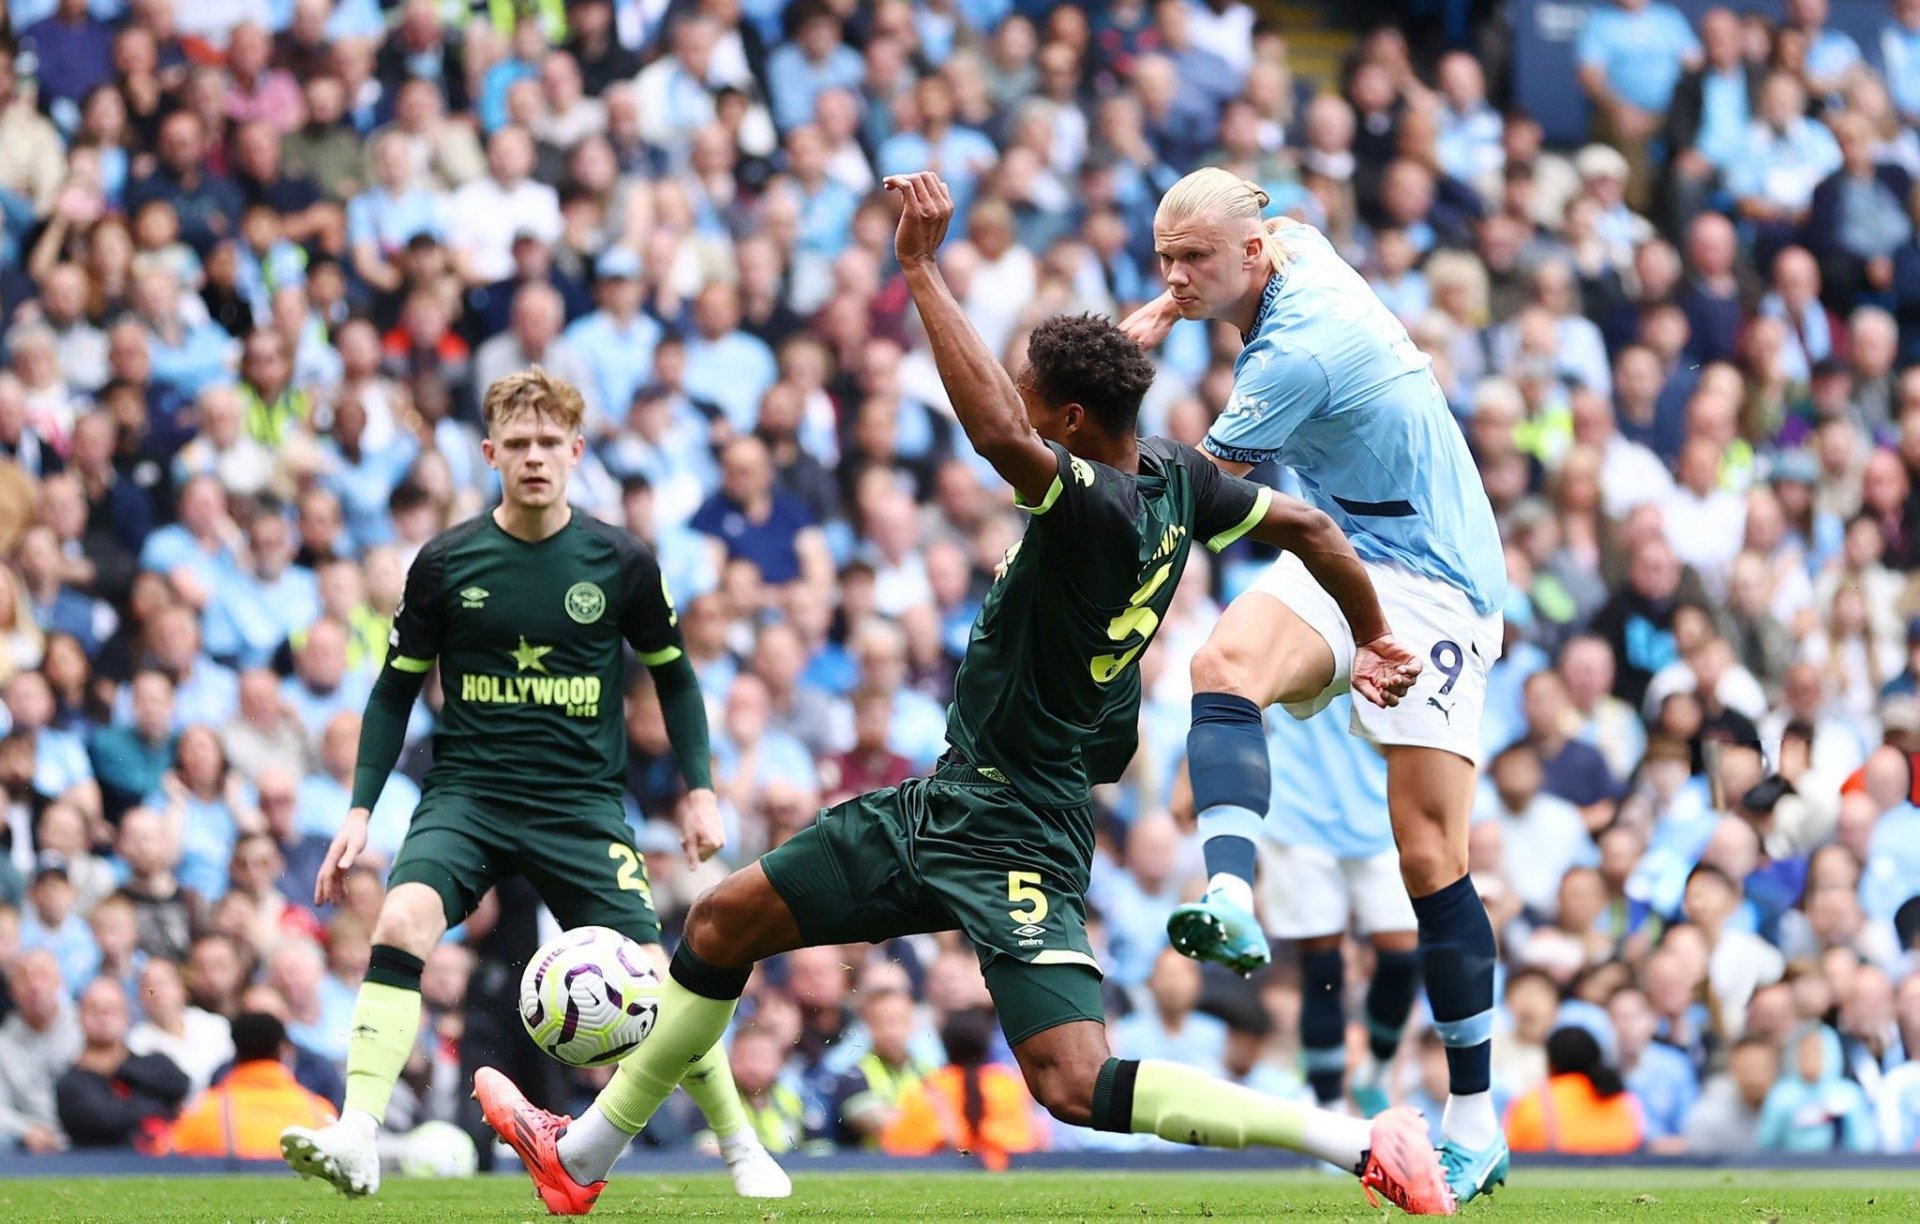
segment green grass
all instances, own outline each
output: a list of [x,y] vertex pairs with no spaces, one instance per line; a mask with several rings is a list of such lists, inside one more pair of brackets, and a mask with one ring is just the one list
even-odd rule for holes
[[[622,1175],[602,1198],[593,1218],[669,1220],[691,1218],[773,1222],[793,1220],[1048,1221],[1169,1219],[1293,1219],[1378,1220],[1395,1212],[1369,1210],[1356,1184],[1333,1176],[1277,1174],[1018,1173],[1002,1176],[901,1173],[876,1175],[810,1174],[798,1164],[794,1199],[759,1205],[734,1198],[723,1178]],[[468,1221],[537,1222],[547,1218],[522,1178],[493,1177],[461,1182],[390,1181],[373,1201],[347,1202],[318,1184],[274,1178],[175,1177],[0,1181],[0,1220],[36,1224],[59,1222],[210,1221],[217,1222],[352,1221],[356,1224],[463,1224]],[[1737,1224],[1816,1220],[1920,1220],[1920,1173],[1621,1170],[1519,1172],[1512,1187],[1464,1209],[1462,1218],[1515,1221],[1696,1221]]]

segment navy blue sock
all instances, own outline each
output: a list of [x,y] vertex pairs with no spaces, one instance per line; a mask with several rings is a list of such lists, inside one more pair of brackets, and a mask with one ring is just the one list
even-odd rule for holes
[[1365,999],[1365,1010],[1371,1051],[1376,1061],[1383,1064],[1389,1062],[1396,1052],[1413,1003],[1419,979],[1417,952],[1376,949],[1374,974]]
[[1194,693],[1188,745],[1189,774],[1209,879],[1224,873],[1251,884],[1255,873],[1255,842],[1271,797],[1271,774],[1261,709],[1247,698],[1227,693]]
[[1464,877],[1428,896],[1412,898],[1420,940],[1420,960],[1436,1030],[1446,1048],[1452,1095],[1470,1095],[1490,1090],[1490,1039],[1493,1025],[1495,941],[1492,927],[1470,877]]
[[1329,950],[1303,952],[1301,962],[1302,1008],[1300,1026],[1306,1077],[1317,1099],[1322,1105],[1338,1101],[1343,1097],[1346,1066],[1343,957],[1338,947]]

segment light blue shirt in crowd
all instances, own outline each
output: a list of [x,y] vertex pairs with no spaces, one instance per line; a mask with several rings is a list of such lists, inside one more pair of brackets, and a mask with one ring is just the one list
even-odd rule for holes
[[1386,802],[1386,765],[1380,751],[1350,733],[1353,705],[1351,695],[1342,693],[1317,716],[1300,721],[1280,710],[1270,710],[1266,719],[1272,778],[1272,800],[1264,828],[1269,837],[1280,844],[1315,849],[1338,858],[1368,858],[1394,846]]
[[1118,1056],[1135,1060],[1158,1059],[1172,1062],[1216,1075],[1220,1073],[1224,1059],[1227,1031],[1226,1025],[1214,1016],[1197,1012],[1187,1014],[1178,1034],[1167,1034],[1155,1009],[1150,1002],[1114,1025],[1111,1030],[1113,1048]]
[[1100,910],[1105,922],[1107,947],[1103,962],[1106,979],[1124,988],[1144,985],[1160,953],[1167,947],[1166,921],[1181,899],[1176,878],[1158,894],[1147,893],[1129,870],[1103,857],[1096,859],[1087,898]]
[[1878,41],[1882,76],[1897,107],[1909,120],[1920,115],[1920,28],[1909,28],[1891,20],[1882,30]]
[[94,779],[92,764],[83,739],[76,733],[43,727],[35,736],[34,788],[43,795],[58,797],[75,784]]
[[566,331],[563,337],[593,372],[604,414],[617,427],[624,424],[634,393],[651,379],[656,348],[664,334],[664,328],[648,314],[639,311],[624,327],[605,310],[597,310],[578,319]]
[[1447,175],[1467,184],[1475,184],[1487,176],[1497,174],[1505,163],[1502,145],[1503,122],[1498,112],[1483,100],[1463,111],[1457,111],[1448,105],[1442,105],[1437,112],[1437,151],[1441,167]]
[[1653,1140],[1683,1133],[1686,1116],[1699,1096],[1699,1084],[1691,1062],[1684,1053],[1664,1043],[1654,1042],[1643,1051],[1634,1070],[1624,1077],[1626,1086],[1641,1101],[1646,1122],[1646,1139]]
[[706,400],[720,407],[736,432],[751,433],[756,426],[761,398],[778,377],[777,360],[768,345],[747,332],[737,330],[712,342],[696,335],[686,344],[685,390],[690,397]]
[[1744,146],[1752,114],[1746,71],[1741,66],[1729,70],[1709,72],[1702,80],[1702,104],[1699,129],[1695,139],[1695,147],[1712,165],[1724,173],[1731,168]]
[[212,384],[231,380],[231,360],[236,352],[235,341],[221,328],[210,321],[185,329],[178,344],[170,344],[156,333],[150,333],[148,342],[153,382],[175,390],[190,401]]
[[887,139],[878,151],[876,172],[882,177],[931,169],[938,171],[947,183],[954,202],[953,232],[956,238],[965,237],[964,224],[982,172],[999,161],[998,150],[989,138],[973,129],[956,125],[951,127],[936,147],[918,132],[900,132]]
[[444,198],[438,193],[416,188],[396,196],[380,188],[364,192],[349,201],[347,209],[348,241],[353,245],[372,242],[385,256],[394,256],[414,237],[422,233],[441,238],[445,234]]
[[216,656],[237,658],[243,668],[267,665],[275,651],[294,631],[306,627],[320,616],[321,609],[316,576],[304,567],[290,566],[269,584],[252,574],[230,573],[217,587],[218,598],[208,607],[203,625],[207,650]]
[[815,64],[795,43],[784,43],[773,50],[766,61],[772,117],[782,132],[813,121],[816,97],[830,89],[841,88],[857,91],[865,75],[865,64],[859,52],[844,44],[834,47],[824,63]]
[[[420,798],[419,786],[404,774],[395,772],[390,774],[371,812],[368,828],[368,848],[390,863],[399,848]],[[303,778],[296,792],[296,827],[301,834],[330,838],[338,834],[351,807],[351,790],[322,771]]]
[[1618,8],[1595,9],[1588,16],[1575,45],[1579,65],[1603,67],[1609,88],[1621,99],[1643,110],[1664,112],[1683,69],[1683,61],[1700,53],[1700,44],[1685,16],[1669,4],[1653,3],[1634,13]]
[[1236,361],[1233,393],[1206,437],[1205,448],[1221,458],[1253,463],[1275,458],[1295,470],[1307,500],[1332,516],[1365,561],[1396,565],[1460,589],[1483,614],[1496,611],[1506,599],[1505,562],[1497,527],[1472,456],[1430,367],[1431,362],[1363,280],[1316,229],[1294,225],[1281,233],[1293,260],[1271,279],[1247,344]]
[[1825,27],[1809,44],[1805,57],[1805,72],[1810,79],[1829,80],[1842,74],[1862,60],[1862,52],[1857,42],[1845,32]]
[[1843,163],[1839,148],[1827,126],[1807,117],[1798,117],[1781,133],[1762,121],[1751,122],[1741,151],[1728,173],[1728,187],[1737,198],[1758,198],[1788,210],[1806,209],[1816,186]]

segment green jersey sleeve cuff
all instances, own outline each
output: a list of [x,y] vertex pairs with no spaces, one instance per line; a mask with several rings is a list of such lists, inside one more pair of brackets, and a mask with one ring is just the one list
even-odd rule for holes
[[1206,542],[1210,551],[1218,553],[1240,539],[1264,519],[1271,505],[1273,491],[1263,486],[1259,491],[1249,512],[1238,524],[1214,536]]
[[429,671],[433,664],[433,660],[418,658],[397,654],[390,654],[387,661],[397,670],[412,674],[423,674]]
[[678,646],[669,646],[657,651],[637,651],[637,656],[644,665],[650,668],[664,666],[682,657],[684,651]]
[[1057,474],[1043,499],[1036,504],[1028,504],[1016,492],[1015,503],[1017,508],[1037,516],[1047,513],[1055,504],[1063,492],[1064,486],[1062,480]]

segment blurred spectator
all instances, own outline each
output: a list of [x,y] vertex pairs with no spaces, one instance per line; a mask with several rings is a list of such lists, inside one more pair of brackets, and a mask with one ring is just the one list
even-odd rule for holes
[[902,1117],[902,1107],[909,1091],[934,1070],[916,1058],[911,1047],[918,1023],[912,996],[897,989],[864,994],[859,1014],[872,1048],[852,1069],[840,1076],[832,1087],[830,1103],[835,1142],[841,1146],[877,1148]]
[[1816,1023],[1799,1027],[1787,1045],[1786,1057],[1790,1059],[1764,1102],[1756,1135],[1758,1148],[1777,1151],[1872,1151],[1878,1146],[1874,1123],[1865,1098],[1858,1085],[1843,1077],[1838,1037],[1823,1024]]
[[989,1170],[1005,1170],[1009,1155],[1045,1148],[1045,1133],[1038,1124],[1036,1106],[1017,1072],[988,1061],[994,1034],[992,1014],[983,1010],[961,1010],[950,1016],[940,1032],[949,1064],[914,1083],[903,1092],[897,1116],[882,1134],[881,1145],[892,1155],[925,1155],[946,1150],[976,1154]]
[[84,1044],[56,958],[49,952],[24,951],[15,958],[9,970],[7,984],[13,1011],[0,1025],[0,1136],[15,1142],[34,1155],[66,1148],[69,1139],[61,1129],[54,1088],[59,1075],[78,1058]]
[[1645,1122],[1638,1100],[1625,1089],[1618,1071],[1604,1061],[1600,1045],[1585,1028],[1561,1027],[1547,1038],[1548,1080],[1537,1089],[1512,1101],[1504,1123],[1509,1144],[1518,1152],[1555,1152],[1594,1155],[1622,1155],[1638,1150],[1645,1139]]
[[231,1072],[184,1111],[167,1135],[165,1149],[180,1155],[273,1159],[279,1152],[279,1132],[289,1125],[317,1126],[332,1122],[337,1114],[330,1103],[299,1085],[284,1064],[288,1043],[284,1027],[273,1016],[249,1012],[234,1018],[231,1030],[235,1059]]
[[1113,1046],[1127,1058],[1163,1058],[1217,1074],[1225,1056],[1227,1029],[1216,1017],[1195,1011],[1202,987],[1199,965],[1169,948],[1160,952],[1146,983],[1152,1003],[1119,1021],[1113,1028]]
[[140,975],[138,991],[142,1018],[126,1036],[127,1048],[135,1055],[163,1055],[187,1075],[189,1097],[206,1090],[213,1072],[235,1057],[230,1028],[225,1019],[188,1003],[180,970],[171,959],[150,958]]
[[77,1016],[85,1044],[55,1085],[61,1126],[75,1147],[152,1147],[191,1088],[188,1076],[163,1053],[131,1053],[127,1043],[129,1022],[127,994],[119,983],[100,978],[81,992]]

